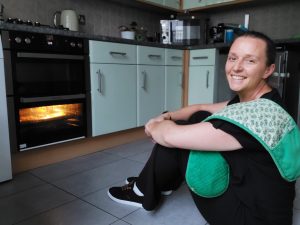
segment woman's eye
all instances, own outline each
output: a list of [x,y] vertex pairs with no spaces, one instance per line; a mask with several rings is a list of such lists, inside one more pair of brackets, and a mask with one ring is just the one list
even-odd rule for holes
[[246,60],[246,62],[250,64],[256,63],[255,62],[255,60],[251,59]]
[[228,57],[228,61],[234,62],[236,59],[236,57]]

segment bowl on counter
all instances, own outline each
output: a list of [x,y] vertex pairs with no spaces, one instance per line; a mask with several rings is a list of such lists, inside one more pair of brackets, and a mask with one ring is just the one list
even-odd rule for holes
[[135,39],[135,32],[133,31],[121,31],[121,38],[133,40]]

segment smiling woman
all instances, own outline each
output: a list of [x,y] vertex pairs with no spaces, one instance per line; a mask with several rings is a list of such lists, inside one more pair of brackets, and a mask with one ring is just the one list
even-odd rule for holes
[[275,67],[274,62],[267,62],[267,49],[266,45],[264,41],[260,39],[255,39],[250,36],[245,36],[237,39],[231,47],[228,57],[228,59],[225,67],[227,79],[231,90],[235,91],[239,95],[241,103],[243,102],[259,98],[264,93],[271,91],[271,87],[267,84],[266,80],[274,71]]
[[113,187],[108,190],[109,197],[116,202],[143,207],[147,210],[153,210],[158,204],[163,192],[176,190],[185,179],[190,189],[196,205],[201,213],[210,225],[292,225],[293,203],[295,192],[295,181],[300,175],[300,160],[298,156],[300,152],[300,132],[294,120],[285,110],[282,101],[278,92],[267,84],[267,79],[274,71],[275,46],[269,38],[263,34],[253,31],[249,31],[236,39],[231,46],[225,67],[227,79],[230,87],[237,95],[229,101],[213,104],[192,105],[173,112],[169,112],[152,119],[145,125],[145,132],[156,144],[148,161],[138,177],[130,177],[127,185],[120,187]]

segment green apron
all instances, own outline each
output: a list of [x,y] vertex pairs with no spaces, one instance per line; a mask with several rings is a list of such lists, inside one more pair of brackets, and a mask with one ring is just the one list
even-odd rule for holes
[[[262,98],[253,101],[229,105],[221,111],[210,116],[205,121],[219,119],[227,121],[241,128],[250,134],[259,141],[270,154],[280,173],[283,178],[288,181],[295,181],[300,175],[300,132],[298,127],[293,119],[281,106],[270,100]],[[221,195],[227,190],[229,183],[229,167],[226,161],[218,151],[191,151],[188,162],[186,174],[186,181],[191,190],[197,194],[204,197],[216,197]]]

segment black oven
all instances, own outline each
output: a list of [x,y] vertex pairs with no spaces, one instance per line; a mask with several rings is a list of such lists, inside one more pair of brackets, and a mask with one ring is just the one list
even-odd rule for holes
[[12,138],[12,146],[16,149],[21,151],[56,143],[63,142],[80,138],[87,136],[87,118],[89,87],[88,83],[87,60],[87,56],[85,52],[85,41],[81,38],[64,36],[49,34],[33,33],[16,31],[2,31],[1,35],[2,39],[5,65],[5,75],[8,105],[10,130],[10,135]]

